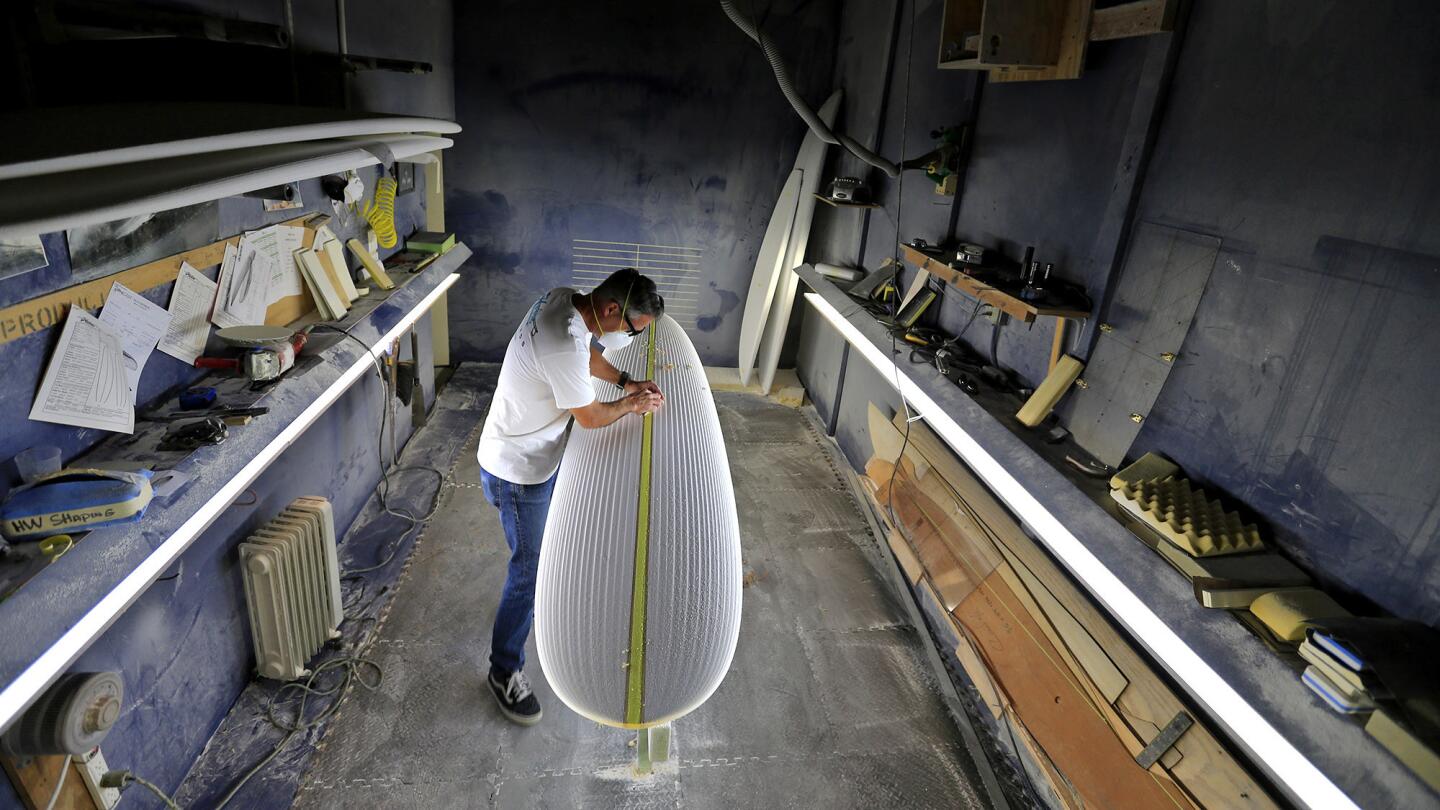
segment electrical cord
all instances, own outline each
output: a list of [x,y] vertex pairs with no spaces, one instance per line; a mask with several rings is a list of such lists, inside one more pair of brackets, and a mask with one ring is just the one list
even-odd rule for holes
[[[377,570],[389,564],[412,533],[431,519],[438,509],[446,473],[436,468],[423,465],[390,466],[386,459],[384,439],[388,427],[391,393],[383,365],[368,344],[340,328],[326,324],[316,324],[310,329],[331,332],[358,344],[371,359],[383,392],[377,453],[381,471],[381,479],[376,490],[382,513],[407,521],[408,526],[392,543],[383,560],[375,565],[345,571],[342,580],[359,582],[359,591],[346,606],[348,620],[355,617],[348,610],[362,600],[367,586],[361,574]],[[252,778],[278,757],[295,737],[321,724],[338,710],[341,701],[338,697],[312,718],[306,717],[310,698],[340,696],[354,683],[374,692],[383,681],[383,668],[365,655],[369,648],[368,644],[352,654],[339,656],[318,664],[304,682],[294,681],[281,685],[267,701],[265,715],[268,722],[285,733],[272,750],[237,781],[215,806],[215,810],[225,807]],[[418,516],[406,509],[393,507],[388,502],[392,473],[417,471],[434,473],[441,483],[424,515]],[[294,690],[300,692],[300,700],[293,717],[280,717],[275,710],[280,699]],[[343,670],[339,680],[328,685],[320,684],[321,677],[337,669]],[[398,456],[398,448],[392,447],[391,460]],[[373,681],[365,676],[373,671]]]
[[163,801],[169,810],[181,810],[179,805],[167,794],[155,784],[139,776],[128,770],[119,769],[106,772],[100,779],[100,787],[105,788],[111,788],[123,791],[133,784],[138,784],[147,789]]
[[[377,449],[381,478],[376,490],[382,514],[399,518],[407,524],[405,529],[393,540],[382,560],[372,565],[343,572],[345,579],[385,568],[413,534],[434,516],[438,509],[446,473],[436,468],[424,465],[391,466],[398,455],[398,448],[392,447],[391,458],[387,463],[384,444],[388,426],[391,394],[388,380],[383,366],[368,344],[342,329],[326,324],[318,324],[311,328],[337,334],[360,345],[371,358],[384,395],[381,406],[380,428]],[[428,472],[437,476],[439,484],[428,508],[423,515],[417,515],[407,509],[391,507],[388,500],[391,487],[391,475],[404,472]]]
[[[342,696],[353,683],[372,691],[378,690],[383,681],[383,670],[378,664],[362,655],[368,650],[368,645],[355,654],[333,658],[318,665],[304,682],[295,681],[281,685],[271,696],[266,705],[265,715],[268,722],[286,733],[270,753],[237,781],[215,806],[215,810],[223,809],[251,779],[279,755],[295,737],[319,725],[335,713],[342,702],[338,697],[313,717],[307,719],[306,715],[310,697]],[[300,691],[300,699],[292,718],[278,716],[275,709],[279,699],[291,691]],[[336,669],[344,669],[339,680],[327,686],[317,684],[321,676]],[[361,672],[367,669],[374,671],[374,681],[368,681]]]
[[738,10],[730,0],[720,0],[720,5],[730,21],[760,47],[770,66],[783,95],[813,133],[824,142],[841,146],[865,163],[880,169],[892,178],[901,176],[900,166],[884,158],[847,135],[832,130],[804,100],[794,86],[783,58],[776,47],[766,38],[758,27]]
[[69,755],[64,755],[60,772],[57,778],[56,784],[51,796],[44,810],[54,810],[61,794],[69,772],[71,769],[71,760]]

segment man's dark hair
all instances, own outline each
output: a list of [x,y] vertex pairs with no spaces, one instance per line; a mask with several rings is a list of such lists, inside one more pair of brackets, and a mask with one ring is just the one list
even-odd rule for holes
[[655,282],[631,267],[614,272],[592,291],[591,296],[598,301],[612,301],[625,307],[625,314],[632,317],[643,316],[657,318],[664,313],[664,298],[658,294]]

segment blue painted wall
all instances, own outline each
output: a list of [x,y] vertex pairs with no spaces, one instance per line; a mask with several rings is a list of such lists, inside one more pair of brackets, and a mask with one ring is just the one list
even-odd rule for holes
[[[787,107],[757,47],[732,26],[714,0],[648,0],[626,3],[568,3],[561,6],[514,2],[459,4],[456,9],[456,108],[466,134],[446,163],[448,225],[477,253],[450,299],[451,336],[456,358],[499,360],[522,312],[542,291],[571,282],[571,239],[581,238],[703,248],[694,344],[706,364],[735,366],[741,310],[762,234],[802,136],[802,123]],[[817,106],[829,92],[837,6],[831,3],[781,0],[769,4],[763,27],[783,47],[803,95]]]
[[[1361,609],[1368,600],[1400,616],[1440,623],[1440,473],[1440,420],[1432,406],[1440,384],[1433,311],[1440,288],[1440,118],[1440,54],[1432,45],[1440,31],[1440,8],[1422,2],[1257,4],[1236,1],[1195,3],[1154,137],[1158,138],[1131,222],[1143,219],[1218,237],[1224,244],[1179,360],[1131,452],[1165,452],[1197,479],[1247,506],[1284,548]],[[955,236],[1004,247],[1016,259],[1026,243],[1102,301],[1112,280],[1100,236],[1103,209],[1115,205],[1127,122],[1137,111],[1150,40],[1093,43],[1084,77],[1076,81],[985,85],[980,89],[974,150],[954,223]],[[885,209],[864,218],[818,220],[810,258],[876,264],[893,250],[898,191],[893,181],[883,185]],[[967,74],[934,69],[936,2],[917,1],[909,94],[964,118]],[[862,32],[878,31],[890,10],[859,1],[844,4],[836,75],[884,75],[883,47],[856,48]],[[1011,325],[1001,332],[999,359],[1032,383],[1043,377],[1052,330]],[[863,412],[843,405],[852,398],[886,398],[890,390],[869,372],[847,377],[838,433],[847,452],[865,451]],[[881,150],[893,158],[900,152],[889,122],[903,119],[909,5],[902,12]],[[950,209],[912,203],[908,176],[899,230],[904,237],[946,234]],[[802,379],[830,385],[834,357],[805,347],[823,346],[833,330],[811,317],[799,361]],[[956,330],[972,304],[952,293],[944,304],[940,325]],[[989,324],[981,320],[966,337],[973,347],[988,347]],[[939,125],[937,111],[911,103],[909,118]],[[1368,43],[1360,60],[1334,58],[1355,42]]]
[[[1220,237],[1223,245],[1179,360],[1133,450],[1164,451],[1196,475],[1250,506],[1289,550],[1336,585],[1408,618],[1440,624],[1440,417],[1433,406],[1440,389],[1440,340],[1434,328],[1440,293],[1440,55],[1440,7],[1421,2],[1297,4],[1293,7],[1227,2],[1196,3],[1140,209],[1143,218]],[[1330,55],[1352,42],[1368,43],[1363,58],[1340,65]]]

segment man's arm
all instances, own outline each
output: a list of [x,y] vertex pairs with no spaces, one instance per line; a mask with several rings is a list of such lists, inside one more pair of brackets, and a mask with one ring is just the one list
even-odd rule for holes
[[645,414],[657,410],[663,402],[663,397],[656,392],[641,389],[620,399],[608,402],[595,401],[588,405],[570,410],[580,428],[593,429],[608,426],[629,413]]
[[[602,352],[592,344],[590,351],[589,369],[592,376],[607,382],[618,385],[621,378],[621,372],[605,359]],[[630,380],[624,385],[624,389],[627,394],[632,394],[643,391],[648,391],[660,395],[663,404],[663,394],[653,381]]]
[[620,379],[620,372],[604,358],[603,353],[592,344],[590,350],[589,369],[592,377],[614,384],[618,384]]

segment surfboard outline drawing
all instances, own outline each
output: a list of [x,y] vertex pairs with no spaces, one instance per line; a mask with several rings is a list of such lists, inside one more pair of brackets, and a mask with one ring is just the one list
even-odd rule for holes
[[[535,635],[542,671],[555,694],[574,711],[598,723],[631,730],[669,723],[703,704],[719,686],[729,668],[738,641],[742,582],[738,517],[719,418],[698,354],[682,328],[670,316],[662,316],[626,348],[605,353],[612,364],[638,378],[651,377],[665,393],[666,405],[645,418],[626,417],[602,429],[572,431],[557,478],[540,554],[536,591]],[[610,400],[620,395],[613,385],[597,382],[597,393]]]
[[[777,277],[772,284],[773,292],[761,313],[754,317],[759,334],[758,353],[751,372],[741,371],[741,382],[748,385],[750,376],[759,371],[761,393],[768,393],[773,382],[798,282],[792,269],[804,261],[816,200],[813,195],[819,190],[828,145],[813,132],[807,132],[796,160],[795,169],[804,172],[798,202],[783,256],[775,272]],[[837,88],[816,113],[827,126],[833,126],[844,92]],[[748,300],[745,317],[750,317]],[[742,319],[742,337],[745,323]]]

